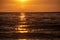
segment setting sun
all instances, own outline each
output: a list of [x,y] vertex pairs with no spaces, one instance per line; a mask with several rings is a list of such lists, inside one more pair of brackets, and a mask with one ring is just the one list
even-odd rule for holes
[[24,2],[24,3],[28,1],[29,0],[19,0],[20,2]]

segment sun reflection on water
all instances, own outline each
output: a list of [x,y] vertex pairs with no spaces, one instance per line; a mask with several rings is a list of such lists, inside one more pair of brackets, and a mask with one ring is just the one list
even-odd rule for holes
[[28,40],[26,39],[17,39],[20,40]]
[[18,27],[23,27],[21,28],[26,27],[30,25],[28,25],[18,25]]
[[[39,39],[17,39],[20,40],[41,40]],[[45,39],[40,39],[43,40]]]
[[22,21],[26,21],[25,14],[23,13],[21,13],[20,20]]
[[27,23],[26,20],[25,13],[21,13],[21,15],[19,16],[21,23],[20,21],[21,25],[18,25],[18,27],[14,29],[17,30],[17,33],[28,33],[28,29],[24,27],[27,27],[29,25],[22,25],[26,23]]

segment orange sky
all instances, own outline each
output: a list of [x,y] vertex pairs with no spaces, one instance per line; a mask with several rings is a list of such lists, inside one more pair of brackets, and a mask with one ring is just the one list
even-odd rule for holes
[[0,0],[0,12],[60,12],[60,7],[59,9],[60,5],[59,7],[60,3],[59,0],[31,0],[24,3],[19,2],[21,1],[13,0]]

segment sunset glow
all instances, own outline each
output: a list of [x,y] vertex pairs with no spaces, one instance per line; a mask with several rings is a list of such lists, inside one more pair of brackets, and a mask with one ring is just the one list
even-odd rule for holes
[[5,1],[1,0],[0,3],[1,7],[0,5],[0,12],[8,12],[6,11],[11,12],[59,12],[60,11],[59,7],[60,8],[59,4],[60,6],[59,0],[48,0],[50,1],[46,0],[3,0]]

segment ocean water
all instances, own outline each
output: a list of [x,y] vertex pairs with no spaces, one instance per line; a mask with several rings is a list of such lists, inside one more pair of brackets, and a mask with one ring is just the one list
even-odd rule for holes
[[60,40],[60,12],[0,12],[0,40]]

